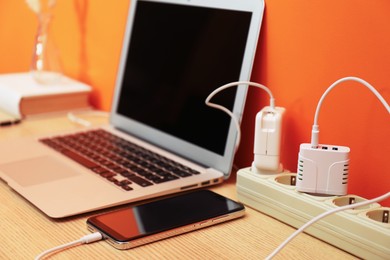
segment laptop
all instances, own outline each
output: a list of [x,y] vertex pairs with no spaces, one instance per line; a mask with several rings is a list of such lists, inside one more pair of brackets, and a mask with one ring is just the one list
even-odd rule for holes
[[[110,116],[109,124],[98,129],[87,128],[82,131],[6,141],[0,144],[0,178],[18,193],[51,218],[60,218],[110,207],[217,184],[229,178],[234,157],[237,130],[228,115],[205,105],[205,98],[216,88],[232,81],[249,80],[262,20],[264,4],[261,0],[132,0],[130,4]],[[247,87],[242,86],[236,89],[227,89],[212,100],[230,109],[240,118],[243,110]],[[81,145],[95,145],[86,149]]]

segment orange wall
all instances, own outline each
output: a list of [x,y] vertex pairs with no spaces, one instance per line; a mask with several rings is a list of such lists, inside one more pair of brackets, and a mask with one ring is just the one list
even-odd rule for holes
[[[283,150],[283,162],[286,168],[296,172],[296,162],[300,143],[310,141],[310,132],[316,105],[321,95],[330,84],[341,77],[354,75],[367,80],[380,92],[389,103],[390,99],[390,1],[386,0],[369,1],[355,0],[303,1],[266,0],[266,7],[261,34],[255,61],[252,80],[266,85],[271,88],[276,98],[276,105],[286,107],[285,143]],[[320,143],[343,145],[351,147],[351,160],[349,192],[368,198],[384,193],[390,189],[390,165],[388,161],[390,153],[390,126],[389,115],[370,91],[363,86],[356,83],[344,83],[332,91],[325,101],[319,117]],[[129,2],[124,0],[113,1],[91,0],[58,1],[53,31],[62,55],[65,74],[91,84],[94,88],[92,103],[97,107],[108,111],[110,107],[125,20]],[[24,1],[14,1],[0,0],[0,73],[28,71],[34,35],[37,23],[33,13],[25,6]],[[254,118],[257,111],[267,104],[267,96],[258,89],[250,89],[243,121],[243,141],[236,158],[236,163],[239,168],[249,166],[252,159]],[[383,204],[390,205],[388,200]]]

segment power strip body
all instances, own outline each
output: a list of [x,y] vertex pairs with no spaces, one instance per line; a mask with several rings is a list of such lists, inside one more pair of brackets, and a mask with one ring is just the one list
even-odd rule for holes
[[[250,167],[237,171],[237,189],[238,199],[244,204],[292,226],[298,228],[313,218],[324,212],[337,207],[333,201],[344,199],[349,196],[363,200],[365,199],[357,196],[351,195],[341,197],[337,196],[316,196],[310,195],[296,191],[294,185],[285,180],[295,179],[297,175],[289,173],[270,175],[261,175],[251,172]],[[390,259],[390,224],[376,221],[367,217],[365,213],[380,209],[381,205],[377,203],[365,207],[336,213],[328,216],[317,222],[305,230],[305,232],[324,241],[359,257],[367,259]]]

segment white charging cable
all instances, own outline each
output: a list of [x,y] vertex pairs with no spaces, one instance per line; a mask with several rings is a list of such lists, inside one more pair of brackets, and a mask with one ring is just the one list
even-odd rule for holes
[[[83,126],[86,127],[88,127],[92,125],[90,121],[81,118],[72,112],[68,112],[67,115],[68,119],[72,122]],[[87,112],[83,112],[82,114],[84,114],[88,116],[97,116],[108,117],[108,113],[107,112],[99,111],[91,111]]]
[[241,137],[241,131],[239,121],[236,115],[234,115],[231,111],[224,107],[220,105],[213,103],[210,102],[211,98],[215,96],[218,93],[230,87],[242,85],[245,85],[257,87],[262,89],[266,91],[270,97],[270,107],[275,110],[275,102],[274,98],[270,89],[263,85],[258,83],[246,81],[240,81],[236,82],[232,82],[224,85],[216,89],[212,92],[208,96],[205,101],[206,105],[220,110],[228,114],[232,119],[235,125],[237,130],[237,135],[235,152],[238,148],[240,143]]
[[384,200],[388,198],[390,198],[390,192],[385,193],[385,194],[370,200],[363,201],[358,203],[351,204],[336,208],[325,212],[312,219],[306,223],[298,229],[273,251],[266,259],[272,259],[277,254],[294,238],[300,233],[304,231],[307,228],[321,219],[325,217],[334,213],[346,210],[363,206],[367,205]]
[[312,128],[311,144],[312,148],[318,148],[319,142],[319,129],[318,120],[319,114],[323,101],[328,94],[334,87],[343,82],[351,80],[352,81],[356,81],[364,85],[365,86],[374,93],[374,94],[384,106],[388,112],[389,113],[390,113],[390,109],[389,105],[376,89],[370,84],[364,80],[357,77],[349,76],[351,77],[345,77],[340,79],[336,81],[324,92],[317,105],[316,111],[315,113],[314,122]]
[[79,239],[50,249],[43,252],[37,256],[36,256],[35,260],[39,260],[51,253],[69,248],[75,246],[83,244],[87,244],[98,241],[103,239],[101,233],[97,232],[94,233],[86,235]]

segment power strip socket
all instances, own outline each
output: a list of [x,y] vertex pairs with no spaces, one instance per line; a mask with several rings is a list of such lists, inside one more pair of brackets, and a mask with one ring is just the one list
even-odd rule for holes
[[[289,173],[260,175],[252,172],[249,167],[237,171],[237,189],[238,199],[244,204],[279,220],[296,228],[298,228],[313,218],[324,212],[332,209],[336,207],[358,202],[366,199],[355,195],[335,196],[316,196],[296,191],[295,187],[296,173]],[[328,216],[317,222],[305,230],[305,232],[324,241],[359,257],[366,259],[390,259],[390,231],[389,214],[390,208],[384,207],[377,203],[336,213]]]

